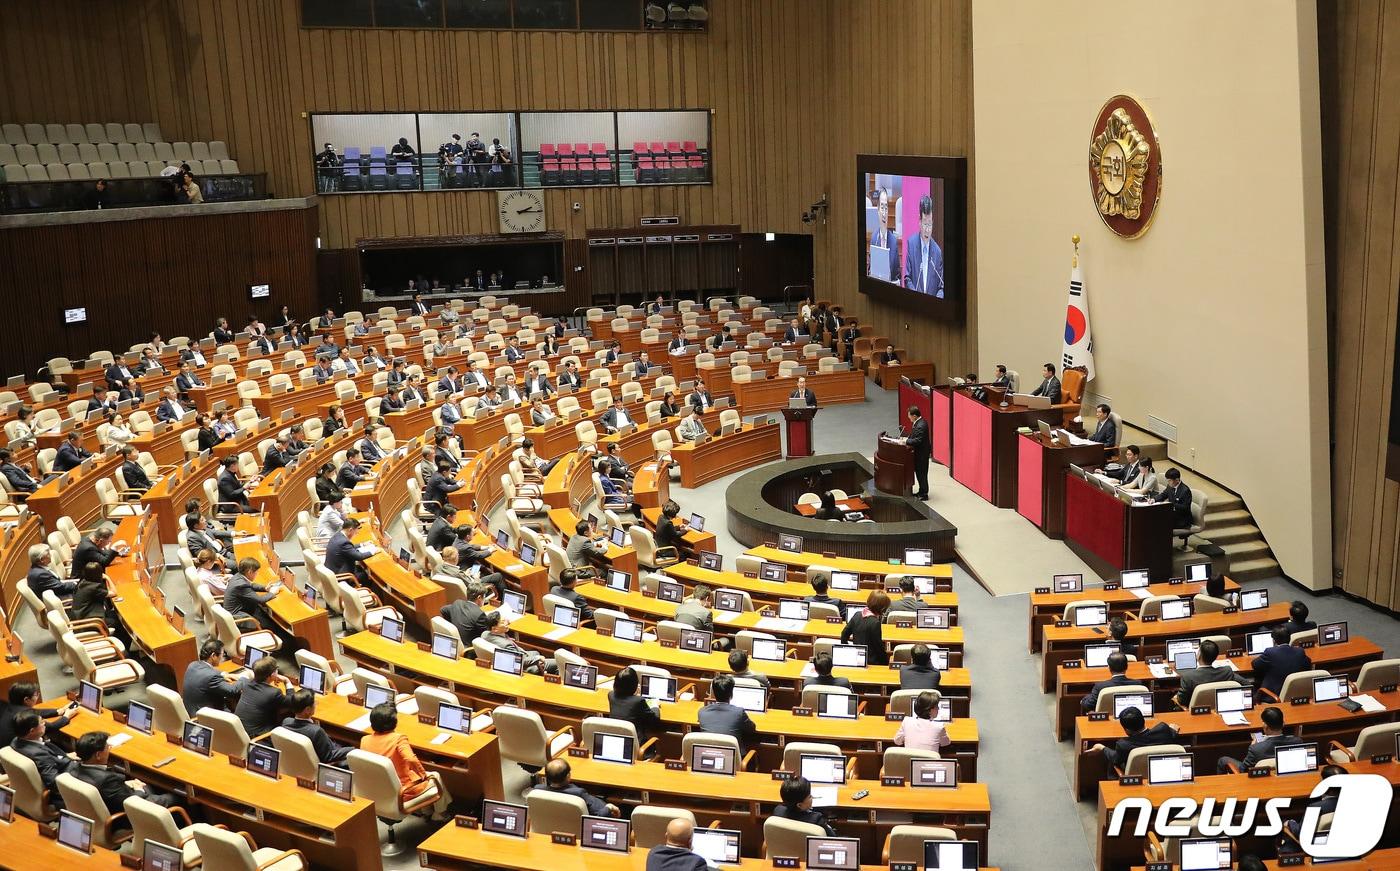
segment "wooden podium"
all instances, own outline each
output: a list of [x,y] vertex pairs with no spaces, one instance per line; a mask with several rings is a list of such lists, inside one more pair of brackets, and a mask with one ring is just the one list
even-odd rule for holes
[[906,445],[886,439],[885,432],[880,432],[874,457],[875,475],[875,487],[878,491],[898,496],[912,497],[914,478],[914,450]]
[[819,408],[802,406],[804,407],[783,407],[781,411],[786,422],[787,459],[804,458],[814,455],[813,442],[813,420]]

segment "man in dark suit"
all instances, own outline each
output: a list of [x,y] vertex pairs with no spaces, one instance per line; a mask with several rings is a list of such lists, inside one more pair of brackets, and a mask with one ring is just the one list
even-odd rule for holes
[[182,364],[187,363],[191,364],[194,369],[202,368],[207,365],[207,361],[201,348],[196,344],[191,343],[180,350],[180,357]]
[[643,312],[648,316],[657,314],[661,314],[664,304],[664,296],[659,294],[654,301],[646,304]]
[[1277,698],[1286,679],[1293,674],[1312,669],[1312,663],[1306,652],[1302,648],[1291,645],[1290,638],[1292,633],[1284,626],[1274,628],[1270,634],[1274,644],[1253,660],[1252,671],[1256,689],[1266,689]]
[[828,594],[829,583],[826,577],[818,576],[811,579],[809,583],[813,591],[812,595],[804,597],[804,601],[826,604],[836,608],[840,617],[844,621],[847,617],[846,603],[839,599],[832,597]]
[[1118,643],[1120,651],[1127,656],[1137,656],[1139,644],[1127,639],[1128,627],[1127,622],[1121,617],[1115,617],[1110,620],[1109,627],[1110,640]]
[[654,848],[648,854],[645,871],[705,871],[709,867],[705,858],[692,851],[694,824],[686,819],[677,817],[667,825],[664,844]]
[[588,815],[596,816],[617,817],[621,814],[617,807],[598,798],[571,781],[571,768],[567,760],[560,758],[549,760],[544,769],[545,781],[539,789],[571,796],[581,799],[585,804]]
[[121,355],[105,370],[105,378],[108,389],[116,392],[120,400],[127,400],[134,396],[139,399],[144,398],[143,391],[133,382],[136,376],[129,364],[128,355]]
[[113,526],[103,525],[96,529],[86,537],[82,538],[73,551],[72,564],[76,573],[89,563],[97,563],[105,568],[123,554],[118,549],[111,547],[114,531]]
[[1122,450],[1123,461],[1118,469],[1104,471],[1108,476],[1122,482],[1128,482],[1133,480],[1137,477],[1140,466],[1141,449],[1136,445],[1127,445]]
[[384,458],[385,454],[375,438],[375,426],[373,422],[367,421],[364,426],[363,437],[358,445],[361,459],[371,465]]
[[519,345],[519,340],[517,336],[512,335],[508,341],[505,351],[505,358],[508,363],[513,363],[518,362],[524,359],[524,354]]
[[223,562],[230,571],[236,567],[232,549],[209,529],[208,522],[201,514],[191,512],[183,517],[187,533],[187,548],[192,555],[196,555],[202,550],[207,549]]
[[638,358],[634,364],[634,373],[637,378],[641,378],[646,377],[652,368],[657,368],[650,362],[648,352],[643,350],[639,352]]
[[690,405],[702,415],[710,410],[714,405],[714,400],[706,385],[702,381],[697,383],[689,399]]
[[674,352],[685,353],[688,347],[688,343],[686,337],[683,332],[677,332],[668,345],[668,352]]
[[153,791],[144,786],[139,791],[128,785],[128,775],[111,767],[107,732],[93,731],[80,736],[75,744],[75,751],[80,763],[69,771],[72,776],[91,785],[97,789],[109,813],[120,814],[125,813],[124,802],[128,797],[137,796],[165,808],[173,807],[178,802],[175,795]]
[[368,575],[364,563],[372,554],[362,550],[351,541],[350,537],[356,534],[360,524],[356,518],[352,516],[346,518],[341,530],[336,532],[327,544],[325,554],[325,566],[334,574],[353,574],[362,584],[368,581]]
[[884,622],[888,623],[893,622],[892,612],[899,611],[905,612],[903,619],[913,622],[914,616],[911,612],[915,612],[927,606],[917,594],[917,586],[913,577],[907,575],[900,578],[899,583],[901,598],[891,603],[886,613]]
[[468,599],[457,599],[440,609],[439,615],[454,625],[464,644],[470,647],[473,641],[486,630],[485,612],[482,606],[486,590],[481,584],[468,584]]
[[180,401],[175,387],[169,386],[162,390],[162,399],[156,410],[156,417],[159,422],[180,422],[188,411]]
[[618,361],[621,353],[620,341],[614,340],[610,344],[605,354],[604,361],[605,365],[610,365]]
[[40,690],[37,683],[26,681],[20,681],[13,684],[8,688],[6,701],[0,702],[0,746],[9,746],[16,736],[14,720],[19,713],[31,709],[47,721],[46,734],[56,735],[67,725],[72,714],[76,712],[78,706],[75,701],[60,709],[42,709],[36,707],[40,699]]
[[319,762],[335,765],[343,766],[352,747],[338,744],[328,737],[325,731],[314,718],[315,694],[310,690],[299,688],[288,694],[288,705],[293,715],[283,720],[281,726],[302,735],[311,741]]
[[232,343],[235,338],[235,333],[231,330],[229,322],[226,317],[218,317],[212,334],[216,344],[220,345]]
[[877,361],[881,364],[887,365],[901,363],[899,357],[893,345],[888,343],[886,348],[877,354]]
[[1299,743],[1299,738],[1285,733],[1285,718],[1282,710],[1275,706],[1270,706],[1261,711],[1262,736],[1248,747],[1243,760],[1223,755],[1217,762],[1217,773],[1223,774],[1250,770],[1261,761],[1273,759],[1277,748]]
[[429,312],[429,307],[423,301],[420,293],[414,293],[412,304],[410,308],[413,315],[426,316]]
[[1227,665],[1214,665],[1219,653],[1217,642],[1205,640],[1199,644],[1198,667],[1180,672],[1180,690],[1174,698],[1183,709],[1190,705],[1192,695],[1196,687],[1209,683],[1226,681],[1241,682],[1236,672]]
[[1013,386],[1005,364],[997,364],[995,367],[996,376],[992,383],[992,386],[1011,390]]
[[714,332],[712,336],[706,340],[706,344],[711,350],[718,351],[725,343],[730,341],[730,328],[726,325],[721,330]]
[[25,468],[13,462],[11,451],[7,448],[0,448],[0,474],[3,474],[10,490],[15,493],[28,494],[35,492],[40,486],[39,482],[33,478]]
[[797,386],[790,394],[789,399],[801,399],[807,407],[816,407],[818,403],[814,391],[807,387],[807,383],[805,377],[799,377],[797,380]]
[[731,735],[739,742],[741,754],[754,741],[757,731],[756,726],[743,708],[736,706],[731,703],[734,686],[734,678],[723,674],[714,678],[711,683],[711,694],[713,701],[702,707],[698,713],[698,723],[701,731],[709,733]]
[[56,783],[56,777],[62,773],[70,773],[78,764],[76,760],[66,755],[55,745],[45,738],[46,724],[34,708],[18,712],[14,717],[15,738],[10,746],[28,758],[35,764],[44,789],[48,791],[50,803],[57,809],[64,809],[64,802]]
[[635,423],[624,409],[621,397],[615,397],[611,408],[602,415],[602,422],[607,433],[616,433],[622,428]]
[[205,386],[204,382],[200,379],[190,363],[182,363],[181,369],[174,382],[178,397],[182,400],[189,400],[189,392],[192,388]]
[[453,477],[451,465],[446,459],[440,457],[436,459],[437,474],[426,482],[423,497],[424,501],[430,503],[437,503],[437,507],[431,510],[438,512],[450,512],[456,509],[449,500],[450,494],[462,488],[464,484]]
[[906,261],[903,275],[904,287],[939,299],[944,296],[943,258],[941,249],[933,238],[933,201],[931,196],[925,195],[919,201],[919,234],[908,240],[906,247]]
[[784,332],[783,341],[784,344],[791,344],[797,342],[799,338],[805,338],[806,334],[800,323],[798,318],[794,317],[790,321],[789,325]]
[[527,397],[532,397],[537,393],[547,399],[553,392],[553,387],[550,383],[546,373],[542,370],[532,370],[527,374],[524,384],[524,392]]
[[137,460],[138,454],[136,448],[130,445],[126,445],[120,450],[123,457],[123,462],[121,466],[122,476],[125,481],[127,489],[144,493],[154,485],[145,470]]
[[1118,719],[1127,736],[1117,740],[1112,748],[1099,744],[1092,745],[1087,752],[1095,752],[1102,753],[1110,766],[1123,765],[1132,751],[1137,748],[1166,744],[1177,743],[1177,726],[1164,722],[1158,723],[1150,729],[1145,728],[1145,721],[1142,713],[1135,705],[1124,709]]
[[913,498],[924,500],[929,499],[928,467],[931,457],[931,443],[928,424],[919,408],[911,405],[907,410],[907,416],[910,422],[910,430],[908,435],[904,437],[904,443],[913,449],[916,481],[916,491]]
[[347,451],[345,464],[338,471],[335,484],[344,491],[353,490],[358,483],[369,476],[369,470],[362,465],[360,452],[353,448]]
[[571,360],[566,363],[563,371],[558,377],[559,389],[569,388],[574,391],[579,390],[582,384],[582,379],[577,370],[576,364]]
[[815,656],[812,662],[815,675],[806,678],[803,684],[803,688],[810,686],[843,687],[850,688],[850,682],[847,677],[837,677],[832,675],[833,663],[832,657],[826,653],[822,653]]
[[1052,405],[1061,403],[1061,382],[1056,375],[1056,366],[1051,363],[1044,363],[1043,368],[1043,380],[1030,395],[1047,397]]
[[43,593],[51,590],[60,598],[72,595],[78,583],[72,580],[62,580],[52,569],[52,552],[46,544],[41,543],[30,546],[28,553],[31,565],[26,576],[26,581],[36,596],[42,597]]
[[1317,629],[1317,624],[1309,619],[1309,608],[1305,603],[1299,600],[1294,600],[1290,606],[1290,618],[1283,626],[1290,635],[1301,632]]
[[1106,404],[1099,403],[1096,407],[1097,426],[1093,433],[1089,436],[1089,440],[1110,447],[1116,444],[1118,436],[1116,425],[1111,416],[1111,407]]
[[449,366],[437,382],[437,393],[441,396],[461,392],[462,388],[462,380],[458,375],[457,370],[455,366]]
[[509,372],[504,376],[504,380],[498,389],[498,398],[501,403],[508,403],[518,404],[522,401],[522,397],[516,383],[514,372]]
[[277,469],[285,468],[294,455],[290,450],[288,438],[280,434],[274,438],[274,443],[267,449],[261,474],[266,475]]
[[52,467],[55,473],[63,473],[78,467],[87,459],[92,456],[91,452],[81,446],[81,434],[76,430],[72,430],[67,435],[64,443],[57,449]]
[[1192,500],[1190,488],[1182,481],[1180,471],[1174,467],[1168,469],[1165,475],[1167,482],[1166,487],[1157,493],[1152,501],[1159,502],[1170,502],[1173,506],[1173,529],[1182,529],[1189,528],[1192,522],[1191,509]]
[[922,643],[917,643],[911,651],[911,663],[900,668],[900,689],[938,690],[941,682],[941,672],[932,663],[932,654],[930,648]]
[[1091,712],[1096,709],[1100,693],[1104,690],[1115,687],[1132,685],[1136,682],[1126,676],[1128,661],[1126,655],[1121,652],[1110,653],[1106,662],[1110,673],[1109,679],[1095,682],[1088,693],[1081,700],[1081,707],[1084,712]]
[[276,597],[278,590],[272,588],[280,586],[276,582],[270,587],[253,582],[262,567],[258,559],[246,556],[238,562],[236,573],[230,577],[223,598],[223,606],[245,632],[260,627],[271,631],[276,625],[266,610],[266,603]]
[[249,500],[245,486],[238,476],[237,471],[238,457],[230,454],[221,461],[223,468],[217,483],[219,502],[228,505],[235,505],[244,513],[256,513]]
[[877,276],[876,257],[886,257],[888,272],[884,279],[894,284],[901,284],[898,235],[889,228],[890,194],[888,188],[880,187],[876,198],[878,221],[871,235],[870,242],[870,276]]
[[253,667],[252,678],[246,677],[238,682],[239,699],[234,712],[250,737],[255,738],[270,732],[282,723],[287,702],[288,681],[277,673],[277,661],[271,655],[260,658]]

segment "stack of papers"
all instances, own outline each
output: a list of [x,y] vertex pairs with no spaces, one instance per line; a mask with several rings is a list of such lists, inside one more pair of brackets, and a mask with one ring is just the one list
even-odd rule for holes
[[130,740],[132,736],[128,733],[122,732],[110,736],[107,742],[108,748],[120,746]]
[[832,807],[837,805],[838,787],[835,785],[828,785],[812,784],[811,789],[812,806],[817,807]]
[[1248,722],[1246,717],[1243,712],[1230,712],[1228,713],[1221,713],[1221,720],[1228,726],[1240,726],[1244,725]]
[[1369,694],[1362,694],[1349,696],[1350,700],[1355,702],[1361,706],[1363,711],[1369,713],[1377,713],[1385,710],[1385,706]]
[[235,545],[243,545],[255,543],[259,541],[258,536],[234,536],[231,542]]
[[472,718],[471,723],[471,731],[478,732],[492,725],[493,721],[490,713],[482,713]]
[[1148,666],[1151,674],[1154,678],[1161,679],[1169,677],[1173,674],[1170,666],[1164,663],[1153,663]]
[[543,637],[547,640],[558,640],[564,638],[576,630],[568,627],[559,627],[547,633]]
[[347,724],[347,728],[351,730],[365,732],[370,731],[370,715],[367,713]]
[[806,625],[804,621],[786,619],[774,617],[763,617],[758,619],[755,625],[757,629],[774,630],[778,630],[794,632],[804,629]]
[[1146,588],[1136,588],[1128,590],[1129,592],[1140,600],[1144,600],[1151,594]]

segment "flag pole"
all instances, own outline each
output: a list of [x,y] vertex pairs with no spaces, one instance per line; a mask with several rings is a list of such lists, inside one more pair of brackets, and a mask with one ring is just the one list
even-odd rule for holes
[[1078,249],[1081,237],[1077,234],[1073,234],[1071,240],[1074,246],[1074,252],[1072,262],[1073,267],[1078,267]]

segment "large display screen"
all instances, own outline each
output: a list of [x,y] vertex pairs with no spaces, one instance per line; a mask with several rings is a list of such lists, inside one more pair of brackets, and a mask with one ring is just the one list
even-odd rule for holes
[[966,164],[965,158],[857,155],[857,234],[859,247],[860,289],[863,293],[906,308],[918,310],[946,319],[961,319],[966,300],[965,268]]

